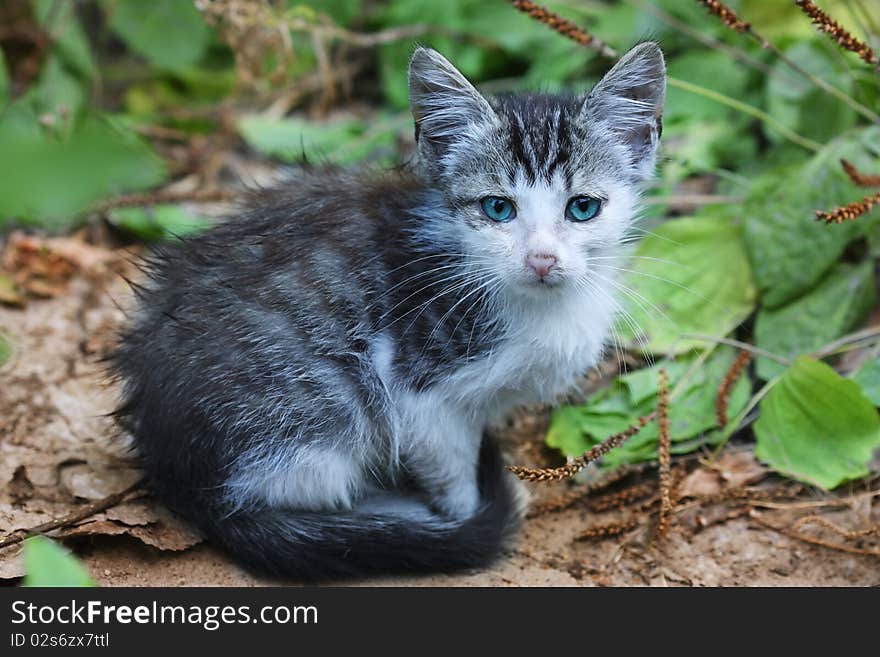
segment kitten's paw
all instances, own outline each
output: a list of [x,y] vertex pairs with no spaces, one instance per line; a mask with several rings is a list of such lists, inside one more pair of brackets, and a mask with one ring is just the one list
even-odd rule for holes
[[435,500],[435,504],[444,515],[452,519],[459,520],[464,520],[474,515],[478,510],[480,503],[480,498],[478,489],[476,483],[472,485],[460,484],[444,492],[439,498]]

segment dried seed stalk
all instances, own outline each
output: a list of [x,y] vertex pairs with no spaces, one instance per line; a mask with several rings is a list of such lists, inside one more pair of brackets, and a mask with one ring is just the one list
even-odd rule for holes
[[812,0],[795,0],[795,4],[808,16],[819,31],[824,32],[843,49],[856,53],[865,63],[877,65],[880,61],[872,49],[865,43],[850,33],[827,13],[819,8]]
[[563,466],[555,468],[530,468],[523,466],[507,466],[509,471],[522,480],[542,482],[547,481],[560,481],[572,477],[585,467],[589,463],[596,460],[622,444],[634,435],[656,417],[656,412],[640,417],[636,423],[620,433],[611,435],[602,442]]
[[588,47],[609,58],[618,58],[618,53],[606,43],[575,24],[542,6],[530,0],[511,0],[511,4],[518,10],[526,14],[531,18],[547,25],[553,30],[583,46]]
[[698,2],[706,7],[711,13],[719,18],[724,24],[740,33],[745,33],[750,31],[751,27],[750,23],[740,20],[734,11],[718,0],[698,0]]
[[649,496],[654,492],[655,488],[654,482],[647,481],[616,492],[605,495],[597,499],[589,504],[589,509],[594,512],[603,512],[613,510],[620,509],[634,502]]
[[848,530],[842,527],[822,516],[816,515],[808,515],[797,520],[792,527],[792,531],[801,531],[805,525],[811,524],[820,526],[846,538],[853,539],[861,538],[875,534],[880,534],[880,525],[876,525],[862,530]]
[[853,183],[860,186],[869,187],[880,186],[880,174],[871,175],[862,173],[851,163],[845,159],[841,159],[840,162],[844,170]]
[[668,376],[665,369],[659,369],[658,402],[657,411],[659,432],[658,447],[659,473],[659,483],[661,503],[657,532],[659,536],[664,536],[668,531],[672,507],[671,489],[672,485],[670,448],[671,444],[669,420],[669,399]]
[[632,517],[625,520],[601,525],[591,526],[576,536],[574,540],[579,541],[613,537],[627,532],[638,526],[639,521],[637,517]]
[[848,221],[854,220],[870,211],[875,204],[880,204],[880,192],[873,195],[864,197],[862,200],[853,202],[830,211],[815,210],[816,221],[825,221],[826,225],[834,223],[838,224]]
[[624,466],[596,482],[578,486],[559,495],[533,505],[527,515],[528,519],[545,514],[562,511],[569,508],[584,498],[610,486],[631,474],[640,470],[641,468]]
[[728,411],[729,395],[732,388],[751,358],[751,353],[743,350],[738,355],[731,365],[720,384],[717,392],[716,401],[716,416],[719,427],[725,427],[728,422]]

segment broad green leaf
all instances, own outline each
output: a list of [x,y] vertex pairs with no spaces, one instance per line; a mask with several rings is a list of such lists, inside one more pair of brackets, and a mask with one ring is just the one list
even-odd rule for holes
[[105,196],[152,187],[163,180],[165,172],[163,163],[146,144],[129,132],[118,129],[105,119],[88,115],[76,125],[67,139],[59,140],[41,129],[35,117],[26,109],[16,104],[0,117],[0,143],[4,156],[0,161],[0,227],[8,218],[56,229],[71,225],[88,206]]
[[[777,59],[767,80],[765,98],[768,113],[780,122],[803,136],[824,142],[840,134],[855,123],[856,117],[854,110],[817,87],[804,77],[791,69],[784,61]],[[829,51],[824,43],[801,41],[790,47],[786,52],[787,57],[797,62],[799,66],[815,76],[840,88],[844,93],[852,94],[852,80],[847,74],[847,67],[836,52]],[[770,127],[764,130],[772,140],[778,142],[784,139]]]
[[[612,434],[623,431],[641,417],[656,409],[658,371],[661,366],[667,368],[672,389],[685,379],[684,390],[670,405],[670,424],[673,453],[694,451],[698,446],[717,439],[715,400],[718,383],[735,357],[735,350],[724,347],[712,353],[705,363],[697,364],[694,356],[684,357],[637,371],[617,378],[609,387],[597,393],[584,405],[562,407],[553,412],[546,439],[547,444],[558,449],[567,456],[577,456]],[[623,445],[607,455],[603,462],[608,467],[654,459],[657,454],[658,429],[653,422]],[[750,385],[747,377],[742,377],[732,389],[729,401],[729,412],[731,416],[742,410],[749,399]]]
[[[749,76],[749,70],[727,54],[719,51],[693,50],[671,58],[668,64],[668,76],[686,80],[692,84],[704,87],[734,98],[740,99],[744,96]],[[734,112],[728,107],[708,98],[674,87],[668,87],[664,114],[664,127],[672,123],[726,119]],[[741,138],[747,138],[747,134],[741,134]]]
[[95,62],[91,52],[88,39],[77,18],[75,4],[71,2],[58,2],[54,0],[34,0],[35,16],[42,26],[47,29],[52,36],[53,48],[53,53],[59,56],[72,71],[85,78],[89,79],[94,77],[96,70]]
[[183,69],[197,63],[202,57],[210,39],[210,30],[192,2],[177,0],[104,0],[111,13],[110,27],[120,35],[130,48],[145,58],[157,68],[171,71]]
[[[839,264],[810,292],[786,305],[772,309],[761,309],[758,313],[755,326],[755,337],[756,345],[780,356],[791,359],[799,355],[806,355],[859,326],[874,305],[876,298],[873,262],[867,261],[860,265]],[[759,357],[757,361],[757,373],[760,378],[769,379],[783,371],[785,367],[774,361]]]
[[642,240],[629,267],[632,271],[621,283],[633,291],[617,293],[631,317],[618,327],[622,336],[633,341],[638,340],[637,346],[647,352],[665,353],[672,349],[680,353],[692,348],[706,348],[706,342],[679,338],[684,333],[699,333],[720,336],[726,335],[750,315],[755,305],[756,295],[748,259],[742,241],[740,227],[720,215],[716,217],[702,216],[672,220],[660,226],[650,235]]
[[829,226],[815,220],[815,210],[832,208],[863,196],[864,191],[853,185],[840,167],[839,160],[844,157],[865,170],[871,170],[872,164],[880,154],[880,127],[872,127],[836,140],[803,165],[790,166],[761,176],[752,186],[742,212],[745,224],[744,237],[757,284],[761,292],[762,305],[769,308],[779,306],[803,294],[814,286],[838,260],[849,242],[861,235],[870,227],[868,223],[851,222]]
[[24,540],[24,555],[25,577],[22,585],[32,587],[93,587],[94,583],[85,567],[64,548],[48,538],[41,536],[35,536]]
[[351,120],[318,122],[297,118],[273,119],[255,115],[242,117],[238,123],[238,128],[245,141],[257,150],[286,162],[301,161],[305,158],[322,160],[341,165],[349,164],[371,157],[390,161],[396,139],[396,131],[409,120],[403,114],[382,118],[375,118],[368,122]]
[[108,216],[113,224],[145,241],[153,241],[175,237],[181,237],[203,231],[212,225],[211,221],[203,217],[191,215],[179,206],[171,205],[159,205],[148,208],[134,207],[113,209]]
[[866,476],[869,472],[867,467],[875,449],[880,448],[880,416],[872,403],[864,395],[858,383],[840,376],[827,364],[805,357],[799,357],[767,395],[761,405],[761,414],[754,428],[756,439],[755,455],[778,472],[825,489],[832,489],[845,482]]
[[880,358],[873,358],[861,366],[852,378],[860,385],[866,397],[876,406],[880,406]]

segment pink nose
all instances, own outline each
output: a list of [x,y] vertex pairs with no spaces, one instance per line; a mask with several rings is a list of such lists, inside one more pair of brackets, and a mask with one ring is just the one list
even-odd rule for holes
[[526,259],[527,265],[534,270],[540,279],[544,279],[557,264],[557,259],[554,255],[546,253],[530,253]]

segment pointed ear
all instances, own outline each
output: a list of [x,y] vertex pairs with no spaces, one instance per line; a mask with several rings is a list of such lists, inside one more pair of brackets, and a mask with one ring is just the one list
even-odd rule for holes
[[663,54],[656,43],[646,42],[636,46],[626,53],[592,90],[585,101],[581,114],[583,120],[591,123],[602,122],[623,141],[630,151],[631,163],[637,178],[647,178],[653,173],[657,148],[662,130],[662,113],[665,99],[666,71]]
[[436,159],[443,157],[452,143],[467,135],[470,128],[491,120],[495,113],[486,100],[448,60],[431,48],[416,48],[410,62],[408,79],[411,111],[415,121],[416,137],[420,153]]

